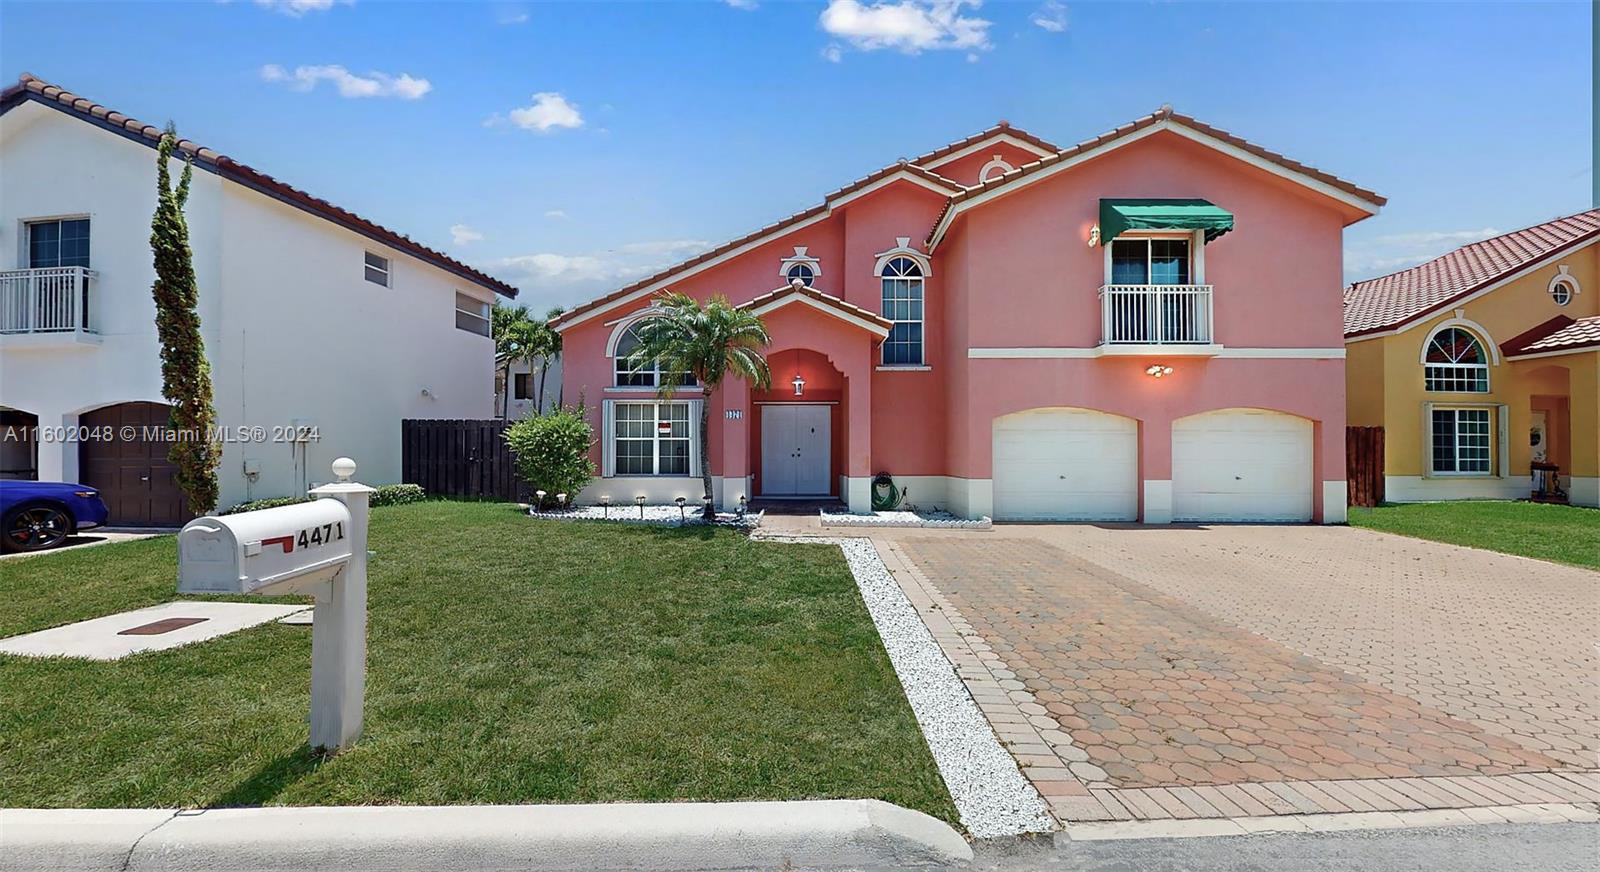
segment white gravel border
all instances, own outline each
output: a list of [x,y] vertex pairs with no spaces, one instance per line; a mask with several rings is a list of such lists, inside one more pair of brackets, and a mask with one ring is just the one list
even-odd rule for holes
[[1054,826],[1044,799],[1020,772],[1012,755],[1003,747],[938,644],[885,565],[871,540],[856,538],[757,536],[758,541],[835,544],[841,548],[965,827],[974,839],[1051,832]]
[[977,519],[963,518],[943,511],[915,511],[907,510],[877,511],[871,514],[831,513],[823,509],[820,514],[820,524],[824,527],[890,527],[988,530],[992,528],[992,520],[987,516]]

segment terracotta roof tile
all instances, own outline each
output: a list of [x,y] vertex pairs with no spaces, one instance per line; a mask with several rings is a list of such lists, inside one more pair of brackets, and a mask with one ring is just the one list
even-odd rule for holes
[[1006,120],[1001,120],[994,126],[911,159],[910,164],[925,165],[936,161],[967,147],[1002,134],[1009,135],[1032,145],[1045,152],[1059,152],[1058,146],[1018,128],[1014,128]]
[[847,302],[840,298],[806,286],[797,287],[789,285],[758,296],[736,307],[742,309],[754,309],[786,297],[796,295],[805,296],[852,315],[878,325],[887,330],[893,327],[893,321],[871,311]]
[[[310,194],[240,162],[186,139],[180,139],[177,150],[221,176],[257,189],[306,211],[408,254],[482,287],[510,297],[518,295],[516,288],[455,259],[363,217]],[[24,72],[16,84],[0,92],[0,114],[23,101],[32,99],[125,131],[151,147],[158,146],[163,129],[136,120]]]
[[1085,141],[966,188],[963,192],[952,197],[930,231],[925,242],[930,245],[934,244],[947,215],[963,202],[988,193],[1110,142],[1117,140],[1164,121],[1171,121],[1214,138],[1292,171],[1312,178],[1378,206],[1384,205],[1388,201],[1384,197],[1338,177],[1292,159],[1186,115],[1175,112],[1170,106],[1163,106],[1157,111]]
[[1600,316],[1592,316],[1576,320],[1563,316],[1558,317],[1502,345],[1502,353],[1507,357],[1548,352],[1573,351],[1589,348],[1600,348]]
[[1395,327],[1425,313],[1445,308],[1460,299],[1493,284],[1542,259],[1578,247],[1600,237],[1600,209],[1593,209],[1470,244],[1419,265],[1385,276],[1354,283],[1344,293],[1344,327],[1347,338]]

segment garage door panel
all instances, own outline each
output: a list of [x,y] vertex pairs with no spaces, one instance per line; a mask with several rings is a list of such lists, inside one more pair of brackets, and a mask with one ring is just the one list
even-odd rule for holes
[[994,429],[994,510],[996,518],[1014,520],[1133,520],[1137,514],[1137,424],[1129,419],[1088,410],[1046,409],[1009,416],[997,422]]
[[1286,414],[1254,410],[1222,410],[1176,421],[1173,427],[1173,518],[1188,521],[1309,521],[1312,515],[1312,422]]

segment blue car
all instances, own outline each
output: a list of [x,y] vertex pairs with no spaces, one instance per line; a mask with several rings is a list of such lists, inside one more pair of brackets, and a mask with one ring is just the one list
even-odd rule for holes
[[32,552],[59,546],[79,530],[105,525],[109,512],[97,489],[82,484],[15,480],[0,480],[0,548],[7,552]]

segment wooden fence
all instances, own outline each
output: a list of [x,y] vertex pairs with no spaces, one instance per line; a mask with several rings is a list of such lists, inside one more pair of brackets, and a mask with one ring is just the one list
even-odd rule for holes
[[419,484],[429,495],[464,497],[526,502],[529,496],[527,485],[516,476],[512,456],[502,436],[511,422],[503,420],[470,420],[404,419],[402,423],[402,478],[404,482]]
[[1346,435],[1348,502],[1351,506],[1373,507],[1384,501],[1384,428],[1376,426],[1348,426]]

